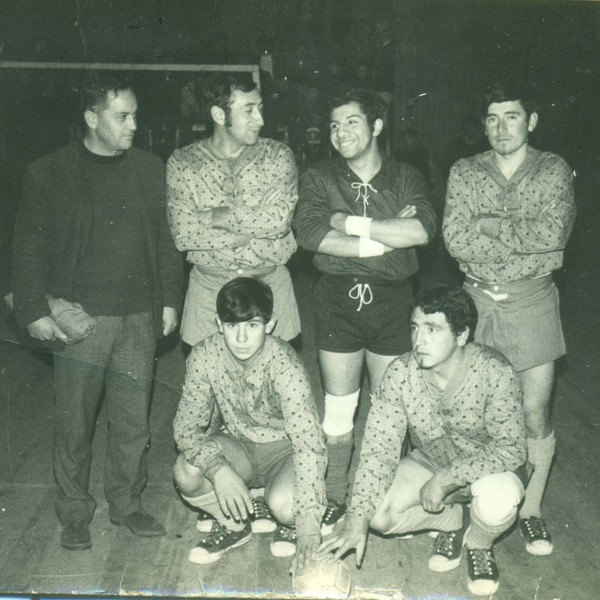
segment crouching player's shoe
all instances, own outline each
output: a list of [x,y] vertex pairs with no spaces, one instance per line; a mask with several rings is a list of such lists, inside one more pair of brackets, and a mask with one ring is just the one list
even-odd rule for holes
[[329,501],[322,519],[321,526],[321,535],[326,536],[332,533],[336,524],[344,519],[347,507],[344,503],[340,505],[333,502]]
[[240,531],[232,531],[222,525],[217,521],[213,521],[212,528],[210,532],[198,542],[198,544],[190,551],[189,558],[190,561],[197,564],[206,564],[214,562],[220,559],[227,551],[240,546],[250,541],[252,537],[252,532],[250,522],[246,523],[244,528]]
[[544,520],[535,516],[519,519],[519,528],[522,535],[526,542],[526,551],[531,554],[539,556],[543,556],[551,554],[553,550],[553,545],[551,537]]
[[249,515],[249,521],[250,521],[253,533],[269,533],[275,531],[277,525],[263,497],[252,497],[254,512]]
[[444,572],[449,571],[457,567],[460,563],[462,551],[465,541],[466,534],[464,528],[460,528],[462,529],[449,532],[440,531],[435,540],[432,554],[429,560],[428,566],[430,570],[437,572]]
[[276,533],[271,543],[270,548],[272,555],[278,557],[289,557],[294,555],[296,551],[296,546],[297,536],[295,527],[291,527],[283,525],[279,525]]
[[197,512],[196,530],[202,533],[209,533],[212,529],[214,521],[214,517],[210,514],[202,509],[198,509]]
[[495,593],[499,586],[499,574],[492,549],[473,549],[467,548],[468,574],[468,588],[474,595],[481,596],[488,596]]

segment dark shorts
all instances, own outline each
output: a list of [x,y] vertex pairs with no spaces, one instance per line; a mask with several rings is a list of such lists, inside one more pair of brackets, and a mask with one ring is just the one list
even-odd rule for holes
[[317,343],[319,349],[331,352],[349,353],[365,349],[380,355],[397,356],[409,351],[411,347],[410,330],[410,318],[413,307],[413,295],[411,283],[407,281],[389,281],[374,277],[322,275],[315,288]]
[[504,284],[490,284],[467,278],[464,287],[476,304],[478,315],[478,321],[475,333],[475,341],[492,347],[504,354],[517,371],[522,371],[554,361],[565,354],[566,350],[560,316],[558,291],[550,275],[532,280],[525,279]]

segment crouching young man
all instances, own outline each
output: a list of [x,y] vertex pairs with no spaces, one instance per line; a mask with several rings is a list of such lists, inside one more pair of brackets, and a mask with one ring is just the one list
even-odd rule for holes
[[[345,520],[330,539],[321,544],[319,557],[333,550],[335,560],[355,547],[357,566],[362,562],[369,528],[389,535],[424,530],[438,531],[429,565],[430,570],[442,572],[456,568],[460,563],[463,547],[467,548],[469,588],[474,595],[490,595],[498,589],[499,577],[492,548],[494,540],[514,523],[524,491],[521,472],[526,458],[525,430],[518,377],[506,359],[493,349],[470,342],[476,325],[477,313],[472,299],[462,290],[437,285],[422,291],[411,317],[412,352],[402,355],[389,366],[374,397],[367,423],[350,506]],[[403,441],[408,429],[414,450],[406,457],[400,458]],[[470,502],[470,511],[463,516],[463,502]]]
[[[281,525],[270,548],[279,557],[295,554],[291,568],[300,567],[313,559],[321,541],[320,528],[326,505],[324,478],[326,466],[326,453],[318,416],[308,378],[300,359],[287,343],[269,335],[275,327],[272,292],[268,285],[253,278],[237,278],[224,285],[217,295],[217,321],[219,332],[195,345],[188,358],[183,392],[174,422],[175,440],[180,453],[174,467],[175,484],[185,502],[215,517],[211,529],[190,552],[189,561],[202,564],[216,561],[227,551],[250,541],[253,527],[263,531],[276,528],[273,518]],[[252,496],[250,489],[264,487],[264,497]]]

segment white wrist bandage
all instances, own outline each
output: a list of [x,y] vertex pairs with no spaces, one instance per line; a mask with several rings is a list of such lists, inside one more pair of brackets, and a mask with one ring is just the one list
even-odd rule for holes
[[359,237],[359,258],[369,257],[384,255],[385,246],[381,243],[370,239],[365,237]]
[[347,235],[369,238],[372,218],[355,216],[351,215],[351,216],[346,217],[345,226],[345,231]]

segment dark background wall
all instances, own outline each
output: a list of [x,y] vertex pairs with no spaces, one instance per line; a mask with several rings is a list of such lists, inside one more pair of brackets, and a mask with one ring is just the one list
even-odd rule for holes
[[441,147],[456,133],[460,116],[473,108],[475,97],[489,77],[504,70],[525,75],[539,87],[555,124],[547,136],[564,140],[564,129],[598,104],[598,86],[600,2],[509,0],[451,1],[439,0],[22,0],[0,0],[0,42],[5,44],[0,60],[41,60],[174,63],[256,63],[264,49],[273,51],[275,76],[306,74],[317,70],[326,73],[328,60],[339,60],[350,72],[360,60],[371,67],[377,51],[377,40],[373,30],[379,20],[387,22],[392,30],[396,63],[397,127],[415,125],[427,146]]
[[[325,122],[318,117],[322,95],[336,78],[357,82],[359,64],[367,73],[367,82],[378,89],[387,84],[395,97],[391,121],[394,136],[389,149],[398,151],[401,132],[411,128],[431,161],[437,165],[436,181],[438,200],[443,197],[448,143],[457,136],[463,117],[476,113],[478,94],[490,80],[504,73],[525,77],[535,86],[540,100],[540,123],[532,142],[540,148],[553,150],[566,157],[573,167],[600,170],[600,110],[600,2],[535,0],[9,0],[0,0],[0,61],[26,61],[227,64],[259,63],[266,50],[273,58],[273,80],[263,79],[263,92],[267,99],[279,98],[278,111],[269,112],[267,135],[276,135],[280,123],[288,127],[299,162],[306,164],[310,158],[301,146],[303,129],[312,123],[322,127],[323,149],[327,146]],[[65,143],[78,132],[77,93],[81,72],[0,69],[0,212],[3,216],[0,243],[0,266],[6,264],[22,167],[29,161]],[[181,118],[180,94],[187,77],[167,72],[138,76],[141,126],[136,141],[166,158],[181,137],[176,138],[174,122]],[[297,102],[280,102],[291,89]],[[1,267],[0,282],[9,278]],[[384,74],[375,85],[376,70]]]

